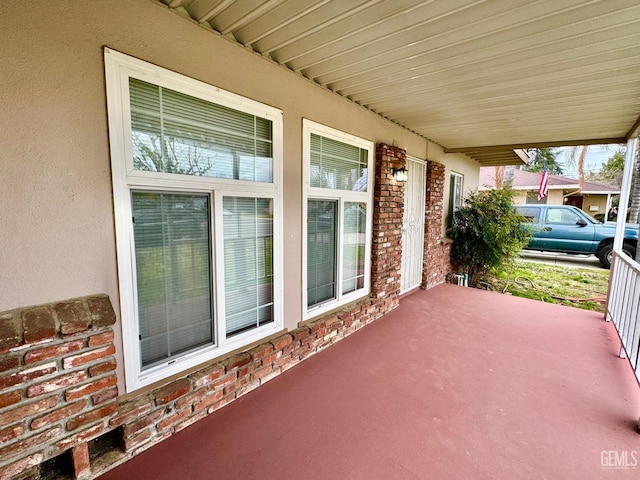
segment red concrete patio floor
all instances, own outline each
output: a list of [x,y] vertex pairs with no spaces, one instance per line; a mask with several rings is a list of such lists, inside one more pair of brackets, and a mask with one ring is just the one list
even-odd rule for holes
[[640,390],[627,361],[617,358],[619,343],[612,324],[604,322],[600,314],[446,284],[405,297],[395,311],[304,362],[237,401],[104,475],[102,479],[383,479],[569,479],[640,478],[640,435],[635,430],[640,408]]

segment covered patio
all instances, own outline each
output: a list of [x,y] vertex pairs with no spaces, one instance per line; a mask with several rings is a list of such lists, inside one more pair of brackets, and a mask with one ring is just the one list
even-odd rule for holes
[[[0,480],[47,477],[140,479],[281,478],[638,478],[640,390],[627,360],[620,359],[619,331],[632,364],[640,366],[640,265],[622,258],[623,238],[616,238],[607,324],[601,315],[442,284],[451,271],[446,218],[478,184],[479,166],[523,165],[523,149],[552,146],[628,143],[621,202],[625,206],[640,126],[640,5],[637,0],[124,0],[59,2],[5,2],[1,23],[3,153],[0,286]],[[326,243],[327,275],[310,288],[315,246]],[[332,287],[310,303],[308,293],[319,285]],[[154,199],[146,225],[136,214]],[[135,245],[145,228],[154,239]],[[347,241],[352,232],[365,233],[354,245]],[[141,307],[158,321],[151,328]],[[366,193],[353,187],[366,178]],[[239,235],[246,220],[251,235]]]
[[628,362],[618,357],[620,343],[613,324],[605,322],[601,314],[445,284],[427,291],[420,290],[404,298],[393,312],[234,402],[100,477],[104,480],[129,478],[186,479],[238,478],[321,479],[419,478],[440,479],[563,479],[638,478],[640,442],[635,426],[640,410],[640,390]]

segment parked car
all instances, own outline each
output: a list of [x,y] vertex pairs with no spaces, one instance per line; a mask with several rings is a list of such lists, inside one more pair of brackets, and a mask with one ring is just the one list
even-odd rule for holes
[[[576,207],[570,206],[542,205],[532,204],[530,205],[517,205],[516,209],[526,220],[530,224],[533,237],[525,249],[530,250],[567,253],[572,254],[595,254],[605,268],[610,268],[610,263],[615,233],[615,223],[601,223]],[[638,237],[638,225],[627,224],[625,228],[623,250],[628,256],[635,257]]]

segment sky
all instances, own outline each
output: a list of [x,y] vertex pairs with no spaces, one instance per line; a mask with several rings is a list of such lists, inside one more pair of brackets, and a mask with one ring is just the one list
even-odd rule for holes
[[[599,171],[601,167],[618,149],[623,149],[624,152],[625,145],[613,144],[607,145],[595,145],[589,146],[585,160],[585,174]],[[572,178],[577,178],[577,169],[566,167],[566,156],[569,149],[568,147],[558,148],[558,154],[556,158],[563,166],[563,175]]]

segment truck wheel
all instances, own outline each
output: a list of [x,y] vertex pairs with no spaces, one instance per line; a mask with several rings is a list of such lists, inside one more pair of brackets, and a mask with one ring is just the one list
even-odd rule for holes
[[602,248],[598,254],[598,257],[600,262],[603,266],[605,268],[610,269],[610,263],[612,251],[613,251],[612,244],[606,244],[606,245],[602,247]]
[[[598,257],[601,263],[605,268],[610,269],[611,263],[611,259],[613,248],[612,244],[607,244],[599,251]],[[625,254],[631,258],[635,259],[636,252],[636,248],[632,245],[625,243],[622,249]]]

